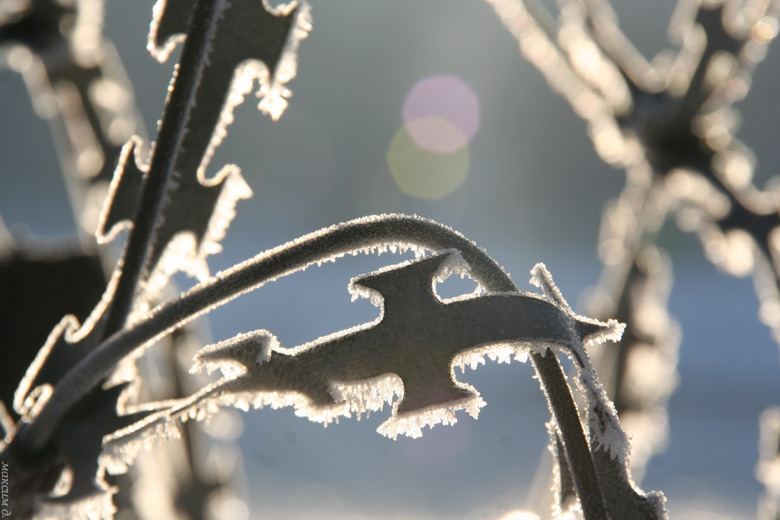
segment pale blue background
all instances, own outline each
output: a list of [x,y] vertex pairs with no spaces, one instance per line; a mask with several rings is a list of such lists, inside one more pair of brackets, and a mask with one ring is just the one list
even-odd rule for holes
[[[544,261],[570,303],[598,280],[600,268],[595,249],[602,204],[620,192],[623,174],[604,165],[596,156],[582,123],[562,99],[551,93],[538,72],[521,58],[516,44],[485,2],[445,1],[358,2],[330,0],[313,5],[314,30],[302,46],[290,107],[277,124],[259,114],[249,102],[238,109],[228,137],[212,162],[212,170],[228,162],[239,164],[256,197],[241,203],[221,253],[210,262],[215,271],[298,236],[344,220],[380,212],[415,213],[450,225],[481,245],[525,288],[532,264]],[[345,420],[326,429],[294,416],[290,410],[245,413],[246,431],[241,440],[253,518],[344,518],[349,513],[377,518],[493,518],[524,506],[546,439],[547,409],[529,365],[488,365],[459,378],[476,386],[488,403],[477,422],[464,415],[455,427],[437,426],[418,441],[389,441],[373,431],[390,411],[386,410],[360,422]],[[751,282],[720,275],[703,257],[697,238],[667,226],[660,239],[673,255],[676,282],[669,306],[685,331],[680,362],[681,383],[670,404],[672,440],[668,451],[653,461],[642,487],[665,491],[673,517],[681,518],[692,502],[711,501],[711,509],[733,517],[753,515],[760,486],[754,479],[758,414],[770,404],[780,404],[780,371],[777,347],[757,318]],[[456,74],[477,92],[482,106],[481,128],[471,144],[471,174],[453,195],[434,202],[411,198],[396,189],[386,163],[387,146],[401,124],[401,105],[415,81],[432,74]],[[378,312],[365,301],[350,303],[346,285],[351,277],[394,261],[394,256],[343,260],[284,279],[213,313],[211,327],[214,340],[262,327],[278,335],[283,346],[293,346],[339,329],[375,319]],[[55,238],[74,233],[48,125],[34,117],[21,79],[5,70],[0,75],[0,215],[15,232]],[[144,51],[152,1],[137,2],[108,3],[106,32],[120,50],[148,129],[152,128],[161,111],[173,63],[159,65]],[[746,122],[739,136],[757,151],[760,182],[780,169],[777,123],[780,118],[780,53],[776,44],[757,75],[748,101],[740,104]],[[664,46],[666,24],[674,3],[624,2],[619,11],[624,27],[646,54],[653,54]],[[380,196],[365,195],[371,185]]]

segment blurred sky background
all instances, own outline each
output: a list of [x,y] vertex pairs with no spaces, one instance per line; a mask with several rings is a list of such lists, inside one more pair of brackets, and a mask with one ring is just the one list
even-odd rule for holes
[[[298,75],[288,86],[293,92],[290,105],[278,123],[260,115],[251,96],[236,111],[236,120],[210,166],[210,174],[228,162],[239,165],[255,196],[238,204],[238,213],[223,242],[224,252],[209,259],[213,272],[322,227],[361,216],[387,212],[414,213],[450,225],[487,250],[525,290],[532,265],[544,261],[570,304],[582,310],[578,300],[598,280],[601,268],[596,253],[601,207],[622,190],[623,174],[598,160],[583,122],[575,117],[567,103],[549,90],[540,73],[520,56],[518,46],[486,2],[457,0],[329,1],[312,3],[313,31],[300,47]],[[244,415],[243,451],[251,518],[365,518],[388,519],[499,518],[528,504],[533,477],[546,443],[547,406],[529,365],[486,365],[457,377],[477,387],[487,403],[477,422],[463,413],[455,426],[436,426],[418,440],[388,440],[374,431],[389,414],[389,408],[360,421],[344,420],[327,428],[295,417],[291,409],[254,411]],[[750,518],[760,489],[752,474],[757,457],[758,415],[767,406],[780,403],[779,350],[757,318],[757,304],[751,281],[719,274],[704,257],[697,238],[667,225],[660,238],[673,259],[675,282],[669,308],[683,328],[679,386],[670,403],[671,441],[667,451],[652,461],[641,487],[665,491],[672,518]],[[211,314],[210,325],[213,341],[258,328],[270,329],[287,348],[375,318],[379,312],[365,300],[350,303],[349,278],[409,257],[388,256],[348,258],[284,278]],[[0,216],[16,234],[58,240],[75,233],[48,123],[35,118],[22,79],[7,70],[0,72]],[[404,109],[415,110],[410,96],[441,76],[467,104],[468,143],[461,143],[447,167],[463,176],[439,199],[421,198],[390,170],[394,161],[409,161],[416,153],[403,131]],[[116,45],[135,89],[136,100],[150,135],[161,113],[176,54],[161,66],[144,50],[153,1],[108,2],[104,32]],[[780,51],[776,41],[756,73],[749,97],[738,105],[745,120],[738,136],[756,151],[758,184],[780,171],[778,122],[780,118]],[[631,0],[616,6],[624,30],[647,57],[666,47],[666,27],[675,3]]]

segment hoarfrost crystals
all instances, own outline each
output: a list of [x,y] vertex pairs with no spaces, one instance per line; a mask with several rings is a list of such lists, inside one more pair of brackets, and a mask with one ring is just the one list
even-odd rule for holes
[[453,367],[458,367],[463,374],[467,365],[473,371],[480,365],[486,365],[485,357],[500,364],[505,363],[509,364],[513,360],[525,363],[528,359],[528,344],[522,344],[500,343],[502,344],[487,345],[482,347],[478,347],[462,353],[456,356],[453,361]]
[[349,411],[355,413],[358,421],[364,412],[368,414],[373,411],[381,411],[386,403],[393,403],[394,396],[403,394],[403,384],[400,378],[394,374],[388,374],[374,379],[353,383],[342,383],[334,382],[331,389],[331,393],[336,401],[342,401],[346,403]]
[[[382,311],[376,321],[334,333],[294,348],[283,348],[269,331],[257,330],[202,349],[197,355],[193,371],[220,369],[224,377],[191,396],[173,404],[157,419],[206,420],[224,405],[241,409],[294,407],[296,414],[326,425],[339,418],[382,410],[386,403],[392,403],[392,416],[378,428],[378,432],[394,439],[400,434],[419,437],[423,427],[455,423],[457,410],[464,410],[475,419],[485,402],[474,388],[457,380],[453,369],[475,368],[489,358],[498,362],[525,361],[529,350],[549,348],[552,343],[568,349],[580,348],[575,357],[585,357],[581,342],[618,337],[622,329],[615,323],[606,324],[575,315],[555,287],[551,277],[542,265],[534,270],[545,294],[477,292],[444,301],[435,294],[435,284],[453,274],[468,275],[470,268],[457,249],[447,249],[441,252],[394,265],[354,278],[348,287],[354,296],[369,297]],[[354,250],[404,250],[403,244],[388,241],[378,246],[364,245]],[[330,259],[347,253],[340,246]],[[318,240],[331,229],[311,235]],[[315,257],[297,269],[317,262]],[[152,419],[142,429],[158,424]],[[298,246],[292,242],[279,251]],[[260,256],[273,257],[275,250]]]
[[282,56],[275,72],[273,80],[270,85],[267,77],[258,76],[260,80],[260,87],[256,95],[260,98],[258,109],[270,115],[274,121],[278,120],[288,105],[287,99],[293,94],[284,85],[294,78],[297,73],[297,51],[301,40],[305,39],[312,28],[311,21],[311,10],[308,3],[302,2],[300,6],[294,2],[286,6],[279,6],[276,10],[268,9],[276,14],[288,15],[294,8],[298,9],[290,37],[286,41]]
[[584,342],[572,345],[572,349],[565,352],[574,359],[578,370],[578,383],[586,398],[587,414],[591,444],[604,449],[624,464],[630,451],[630,445],[626,434],[620,424],[614,405],[609,399],[597,376],[584,347],[587,344],[608,341],[619,341],[626,326],[610,319],[606,324],[601,324],[597,321],[575,315],[555,284],[551,275],[544,265],[539,263],[532,270],[531,283],[541,288],[546,296],[554,301],[567,313],[581,322],[602,325],[599,330],[587,336]]
[[400,433],[413,438],[418,438],[422,436],[422,427],[431,427],[437,424],[451,425],[457,422],[455,411],[464,410],[472,417],[477,419],[480,408],[487,404],[479,395],[473,398],[467,398],[449,403],[443,407],[432,407],[415,412],[392,416],[382,424],[377,430],[380,434],[395,440]]
[[141,422],[142,428],[138,424],[118,431],[104,438],[103,452],[100,456],[99,462],[102,467],[111,474],[116,475],[125,473],[134,462],[142,449],[151,450],[155,443],[162,441],[181,438],[181,433],[178,426],[174,421],[162,420],[164,413],[152,416],[146,420]]

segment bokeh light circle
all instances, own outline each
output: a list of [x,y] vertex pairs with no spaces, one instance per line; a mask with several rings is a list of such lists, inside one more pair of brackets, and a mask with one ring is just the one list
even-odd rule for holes
[[452,193],[467,177],[470,165],[469,146],[463,146],[451,153],[439,153],[430,151],[418,146],[410,133],[409,128],[405,124],[396,134],[390,144],[387,156],[388,164],[394,179],[399,187],[403,192],[416,197],[428,199],[440,199]]
[[405,126],[416,145],[422,148],[433,152],[444,153],[450,153],[454,152],[468,144],[468,138],[462,133],[460,129],[446,119],[436,116],[428,116],[410,120],[405,122]]
[[[438,75],[427,77],[417,82],[412,88],[407,96],[402,109],[403,120],[416,144],[420,147],[439,152],[452,152],[463,146],[472,139],[479,129],[480,119],[480,104],[476,93],[461,79],[452,75]],[[456,129],[457,133],[447,129],[442,130],[442,123],[449,123],[450,127]]]

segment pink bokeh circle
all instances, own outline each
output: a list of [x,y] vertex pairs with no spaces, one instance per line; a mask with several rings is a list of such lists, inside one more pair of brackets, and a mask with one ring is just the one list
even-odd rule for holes
[[450,153],[465,145],[478,132],[480,121],[480,104],[476,93],[461,79],[452,75],[438,75],[427,77],[417,82],[412,88],[407,96],[402,109],[403,120],[410,134],[417,145],[428,150],[443,153]]

